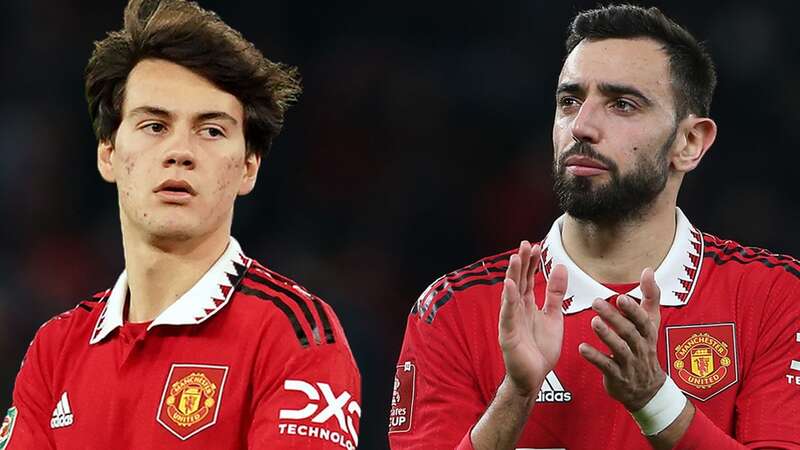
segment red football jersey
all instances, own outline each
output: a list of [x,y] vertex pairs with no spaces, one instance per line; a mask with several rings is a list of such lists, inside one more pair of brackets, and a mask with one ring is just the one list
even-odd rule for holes
[[[697,231],[678,209],[676,234],[672,247],[654,275],[661,290],[661,320],[658,355],[664,369],[698,410],[677,448],[744,448],[740,443],[753,447],[800,448],[800,263],[792,258],[745,247]],[[506,372],[498,342],[498,320],[503,282],[510,255],[516,250],[484,259],[438,279],[421,296],[411,311],[394,381],[389,434],[392,449],[470,449],[469,432],[491,402]],[[579,355],[577,346],[584,341],[600,349],[606,348],[590,327],[592,300],[599,297],[615,302],[618,293],[592,279],[569,258],[562,245],[560,218],[542,243],[542,254],[534,291],[541,307],[547,278],[553,264],[565,264],[570,278],[564,304],[565,326],[562,354],[556,366],[548,375],[516,447],[557,449],[652,448],[628,412],[604,391],[601,372]],[[640,287],[634,284],[628,295],[641,299]]]
[[46,323],[36,334],[17,377],[12,405],[0,434],[0,448],[14,450],[91,449],[351,449],[357,447],[360,412],[360,376],[344,334],[332,308],[300,286],[243,255],[237,242],[232,238],[224,254],[194,286],[148,325],[123,323],[123,315],[128,289],[125,271],[113,287]]

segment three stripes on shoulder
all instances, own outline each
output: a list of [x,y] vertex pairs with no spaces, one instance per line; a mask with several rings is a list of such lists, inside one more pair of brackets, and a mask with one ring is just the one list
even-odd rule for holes
[[432,283],[423,293],[415,303],[411,311],[411,315],[417,315],[429,325],[433,322],[438,311],[453,299],[455,292],[463,291],[478,285],[492,285],[503,282],[509,259],[513,251],[505,253],[480,260],[472,264],[443,276]]
[[[287,278],[270,271],[257,267],[258,274],[252,270],[247,272],[244,278],[250,282],[247,286],[241,282],[238,289],[242,294],[255,297],[272,303],[285,315],[291,324],[296,337],[303,348],[308,348],[312,342],[318,346],[324,343],[331,344],[335,342],[335,338],[330,318],[321,300]],[[290,305],[291,301],[301,313],[301,318]],[[312,312],[311,308],[316,312],[316,317]],[[306,329],[310,330],[310,337]]]

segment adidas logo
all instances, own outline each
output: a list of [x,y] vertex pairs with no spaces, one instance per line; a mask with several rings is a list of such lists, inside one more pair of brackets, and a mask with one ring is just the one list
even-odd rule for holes
[[52,429],[63,428],[72,425],[74,421],[74,417],[67,396],[67,392],[64,392],[61,397],[52,415],[50,425]]
[[554,371],[550,371],[547,375],[545,380],[538,394],[536,401],[538,403],[566,403],[571,401],[572,397],[572,393],[566,390],[565,389],[557,377]]

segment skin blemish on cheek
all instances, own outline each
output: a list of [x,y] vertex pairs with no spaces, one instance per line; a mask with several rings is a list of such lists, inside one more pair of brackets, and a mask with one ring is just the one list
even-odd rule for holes
[[123,168],[124,169],[126,174],[130,175],[132,172],[135,165],[134,161],[131,158],[127,157],[122,160]]
[[227,180],[220,179],[217,184],[217,188],[216,192],[224,192],[229,185],[231,183]]

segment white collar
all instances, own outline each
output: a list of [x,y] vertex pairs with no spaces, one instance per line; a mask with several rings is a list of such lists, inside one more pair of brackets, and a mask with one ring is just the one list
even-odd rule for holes
[[[231,236],[229,243],[225,251],[207,272],[201,277],[199,281],[176,301],[155,318],[148,327],[148,331],[157,325],[191,325],[201,323],[220,311],[229,301],[237,285],[253,261],[243,254],[237,241]],[[123,325],[123,314],[128,291],[127,272],[123,271],[112,289],[105,306],[98,319],[89,344],[95,344],[101,341],[114,330]]]
[[[689,302],[700,273],[704,245],[701,232],[693,227],[680,209],[676,207],[676,228],[675,237],[667,256],[655,272],[655,279],[661,291],[660,305],[665,306],[684,306]],[[590,308],[594,298],[608,298],[618,294],[592,278],[573,262],[563,247],[561,232],[565,215],[561,215],[555,222],[542,244],[541,262],[544,269],[545,278],[549,279],[550,270],[554,264],[563,264],[568,270],[568,288],[565,296],[564,309],[566,314],[574,313]],[[642,298],[641,288],[638,286],[625,294],[638,299]]]

